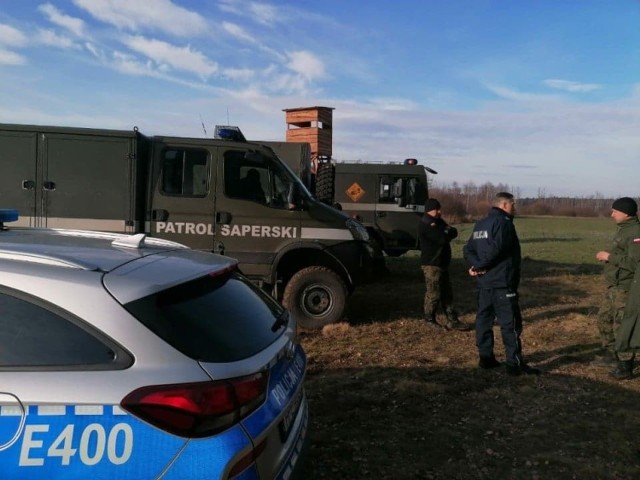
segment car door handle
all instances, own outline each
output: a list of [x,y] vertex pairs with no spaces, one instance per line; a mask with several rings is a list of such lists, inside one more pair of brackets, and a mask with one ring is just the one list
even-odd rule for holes
[[228,224],[232,221],[232,216],[230,212],[222,211],[216,213],[216,224]]
[[167,210],[163,209],[154,209],[152,212],[152,220],[157,221],[164,222],[165,220],[166,222],[169,217],[169,213]]

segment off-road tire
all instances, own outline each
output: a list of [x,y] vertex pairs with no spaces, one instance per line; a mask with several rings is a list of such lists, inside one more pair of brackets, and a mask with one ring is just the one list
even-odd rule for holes
[[334,199],[335,166],[328,162],[318,164],[318,169],[316,177],[316,185],[315,192],[316,198],[320,201],[330,205],[333,203]]
[[282,302],[301,327],[308,329],[319,329],[327,325],[341,320],[345,309],[347,294],[347,289],[345,284],[338,274],[327,268],[318,266],[303,268],[293,275],[285,287]]

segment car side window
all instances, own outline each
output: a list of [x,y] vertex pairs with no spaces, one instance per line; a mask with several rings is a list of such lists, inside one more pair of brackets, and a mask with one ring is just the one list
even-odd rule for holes
[[113,348],[74,322],[44,307],[5,293],[0,293],[0,368],[5,369],[11,367],[56,367],[56,369],[74,369],[80,366],[90,368],[98,366],[105,368],[119,368],[114,366],[116,354]]
[[165,150],[163,154],[162,167],[161,190],[163,194],[194,197],[203,197],[207,195],[209,188],[209,156],[207,150],[189,149],[179,149],[171,148]]

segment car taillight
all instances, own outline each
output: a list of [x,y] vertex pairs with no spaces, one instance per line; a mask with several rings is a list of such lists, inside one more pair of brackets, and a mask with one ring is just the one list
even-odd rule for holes
[[127,395],[121,402],[122,408],[145,421],[161,429],[179,436],[191,438],[199,438],[213,435],[230,427],[246,417],[265,401],[269,373],[261,372],[254,375],[219,381],[149,386],[140,388]]

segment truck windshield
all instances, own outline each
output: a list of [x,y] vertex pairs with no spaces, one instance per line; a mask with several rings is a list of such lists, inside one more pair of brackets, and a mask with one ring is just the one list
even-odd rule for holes
[[248,152],[240,150],[229,150],[224,153],[224,183],[225,193],[228,197],[242,199],[266,205],[273,208],[289,208],[292,192],[295,192],[298,197],[309,197],[309,193],[302,183],[288,167],[275,157],[265,155],[259,152]]

